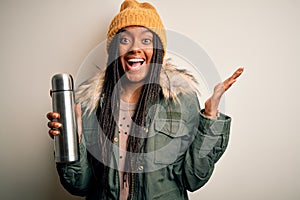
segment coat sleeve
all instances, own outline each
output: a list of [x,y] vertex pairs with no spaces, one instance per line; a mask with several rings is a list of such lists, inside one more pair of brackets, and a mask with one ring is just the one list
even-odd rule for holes
[[214,169],[214,165],[220,158],[224,152],[228,144],[230,129],[231,118],[225,115],[220,113],[220,116],[215,120],[207,118],[200,111],[199,115],[199,119],[200,119],[198,127],[195,128],[195,137],[193,141],[187,151],[185,157],[184,168],[183,181],[186,189],[190,191],[194,191],[198,189],[204,185],[208,181],[211,176]]
[[87,148],[86,150],[84,139],[79,145],[80,157],[79,161],[78,161],[71,163],[57,163],[56,167],[60,178],[60,181],[64,188],[69,192],[74,195],[80,196],[84,196],[86,195],[88,190],[91,177],[91,170],[87,157]]

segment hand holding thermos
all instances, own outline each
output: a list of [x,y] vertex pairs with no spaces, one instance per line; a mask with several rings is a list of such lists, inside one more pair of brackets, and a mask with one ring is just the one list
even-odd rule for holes
[[51,121],[48,123],[49,131],[49,135],[54,139],[55,161],[59,163],[71,162],[79,160],[79,150],[78,148],[79,138],[81,134],[81,109],[79,105],[75,105],[74,100],[74,86],[72,76],[68,74],[57,74],[52,77],[52,89],[50,93],[52,97],[52,102],[53,112],[49,112],[46,117]]

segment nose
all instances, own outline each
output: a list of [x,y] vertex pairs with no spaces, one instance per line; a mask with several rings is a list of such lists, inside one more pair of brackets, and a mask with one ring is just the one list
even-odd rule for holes
[[129,52],[141,52],[142,48],[141,50],[141,46],[137,40],[134,40],[132,44],[130,50],[129,48]]

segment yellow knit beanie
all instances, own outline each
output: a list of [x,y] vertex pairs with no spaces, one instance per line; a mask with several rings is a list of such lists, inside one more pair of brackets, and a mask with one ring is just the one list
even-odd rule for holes
[[158,35],[161,41],[163,46],[164,52],[166,52],[166,32],[162,22],[154,6],[146,2],[139,3],[135,0],[125,0],[122,4],[119,12],[113,19],[109,27],[107,34],[107,48],[108,48],[113,38],[120,29],[130,26],[142,26],[149,29]]

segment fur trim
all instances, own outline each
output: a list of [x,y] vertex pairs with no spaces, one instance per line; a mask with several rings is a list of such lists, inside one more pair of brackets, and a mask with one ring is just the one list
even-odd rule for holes
[[[160,86],[161,84],[163,94],[166,99],[171,99],[179,104],[178,96],[180,93],[184,94],[195,93],[199,94],[197,87],[198,83],[194,77],[194,76],[190,74],[187,70],[183,69],[179,69],[178,67],[171,63],[171,59],[166,59],[163,64],[160,77]],[[78,103],[82,106],[86,108],[85,112],[89,112],[90,113],[97,108],[99,100],[103,85],[105,72],[101,71],[93,77],[89,79],[79,86],[78,90],[76,92],[76,103]]]

